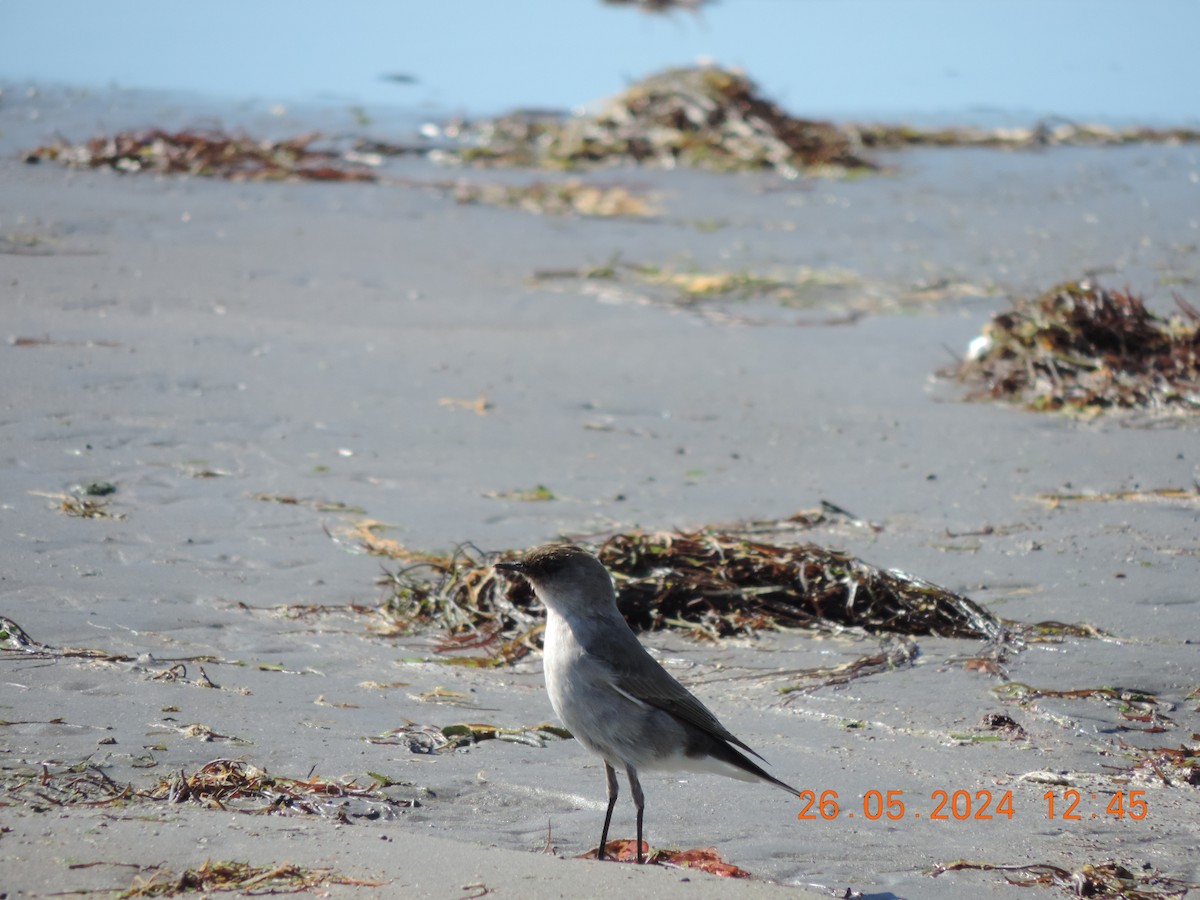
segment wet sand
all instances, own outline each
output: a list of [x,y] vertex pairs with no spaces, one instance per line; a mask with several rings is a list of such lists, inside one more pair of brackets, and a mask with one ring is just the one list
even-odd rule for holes
[[[616,170],[586,176],[654,191],[664,214],[653,221],[553,218],[455,202],[441,193],[391,185],[245,184],[27,166],[15,156],[35,127],[23,119],[0,135],[4,303],[0,429],[5,477],[0,612],[47,646],[103,649],[130,662],[2,655],[0,773],[59,769],[87,760],[137,788],[226,756],[293,778],[386,775],[420,805],[327,816],[253,816],[183,804],[0,806],[0,890],[11,897],[130,885],[129,863],[195,867],[209,858],[326,866],[408,896],[470,896],[472,884],[538,897],[625,890],[680,896],[799,895],[798,884],[881,897],[1011,896],[997,872],[925,873],[939,861],[1079,866],[1113,860],[1197,883],[1198,789],[1133,767],[1135,748],[1194,746],[1200,726],[1196,579],[1200,504],[1186,500],[1038,503],[1037,494],[1193,488],[1200,456],[1196,424],[1135,416],[1082,422],[957,401],[955,388],[931,380],[1008,300],[1090,272],[1167,310],[1173,289],[1197,303],[1200,153],[1196,147],[1063,148],[1041,153],[941,149],[888,156],[893,174],[843,181]],[[963,667],[978,643],[920,638],[917,665],[839,686],[782,696],[783,671],[847,662],[878,647],[876,638],[785,633],[702,644],[673,633],[647,637],[663,661],[790,783],[840,795],[839,818],[798,822],[799,804],[779,791],[705,776],[647,778],[646,838],[656,847],[716,847],[725,859],[781,886],[570,859],[595,845],[603,815],[604,770],[571,740],[536,747],[496,740],[437,755],[366,740],[406,724],[527,726],[553,720],[536,657],[493,671],[443,665],[433,635],[382,637],[350,605],[378,603],[380,560],[360,553],[338,530],[366,516],[394,526],[386,535],[418,549],[526,547],[558,536],[784,517],[826,498],[883,529],[833,526],[803,536],[966,593],[1007,619],[1089,623],[1112,637],[1031,645],[1010,659],[1003,678]],[[801,266],[854,273],[856,285],[806,310],[765,302],[678,310],[621,285],[533,282],[534,271],[599,265],[618,254],[625,261],[739,271]],[[1060,690],[1119,685],[1155,694],[1157,723],[1123,719],[1119,703],[1089,698],[1005,702],[994,691],[1004,680]],[[1013,794],[1012,818],[931,820],[937,790]],[[110,520],[69,517],[47,496],[96,480],[114,483]],[[903,819],[866,821],[859,797],[903,790]],[[1144,790],[1149,816],[1139,821],[1105,812],[1114,791]],[[1045,792],[1081,791],[1080,821],[1049,820]],[[954,303],[904,305],[914,290],[941,283],[972,286]],[[989,712],[1010,715],[1027,736],[1000,740],[980,723]],[[558,498],[535,504],[493,496],[539,485]],[[388,167],[408,178],[448,177],[423,160]],[[633,806],[622,796],[612,836],[633,836]],[[492,406],[485,416],[449,402],[483,396]],[[467,173],[469,179],[533,180],[531,173]],[[320,615],[284,615],[292,604],[334,607]],[[462,694],[456,705],[427,699],[437,688]],[[57,128],[50,104],[34,141]]]

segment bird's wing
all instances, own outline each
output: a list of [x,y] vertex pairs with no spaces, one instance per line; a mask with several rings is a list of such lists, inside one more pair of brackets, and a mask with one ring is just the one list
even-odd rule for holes
[[761,759],[760,755],[726,729],[708,708],[663,668],[646,650],[620,615],[614,610],[612,619],[576,623],[571,631],[586,655],[605,666],[612,687],[631,700],[658,708],[718,740],[730,743]]
[[615,687],[631,698],[662,710],[718,739],[731,743],[762,759],[761,756],[726,729],[709,709],[675,679],[639,646],[644,655],[643,664],[634,671],[611,660],[614,665]]

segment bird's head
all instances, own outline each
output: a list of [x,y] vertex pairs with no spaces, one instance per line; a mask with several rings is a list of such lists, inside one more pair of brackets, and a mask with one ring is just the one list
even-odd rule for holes
[[604,566],[595,556],[576,546],[567,544],[550,544],[532,550],[518,561],[496,563],[495,568],[506,576],[518,575],[528,580],[542,604],[559,614],[596,616],[616,613],[615,595],[611,576]]

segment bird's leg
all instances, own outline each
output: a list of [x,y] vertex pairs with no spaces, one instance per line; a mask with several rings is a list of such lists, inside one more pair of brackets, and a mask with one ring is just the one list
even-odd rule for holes
[[607,781],[608,803],[606,815],[596,860],[603,860],[611,818],[619,791],[617,776],[614,768],[606,762],[605,767]]
[[637,813],[636,814],[637,861],[640,865],[644,862],[642,847],[644,796],[636,770],[633,766],[626,764],[626,771]]

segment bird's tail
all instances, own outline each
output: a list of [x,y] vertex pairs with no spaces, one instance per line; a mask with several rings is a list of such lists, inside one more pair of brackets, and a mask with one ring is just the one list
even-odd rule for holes
[[744,781],[760,780],[780,788],[796,796],[800,796],[800,791],[772,775],[735,747],[724,741],[713,739],[707,750],[709,770]]

